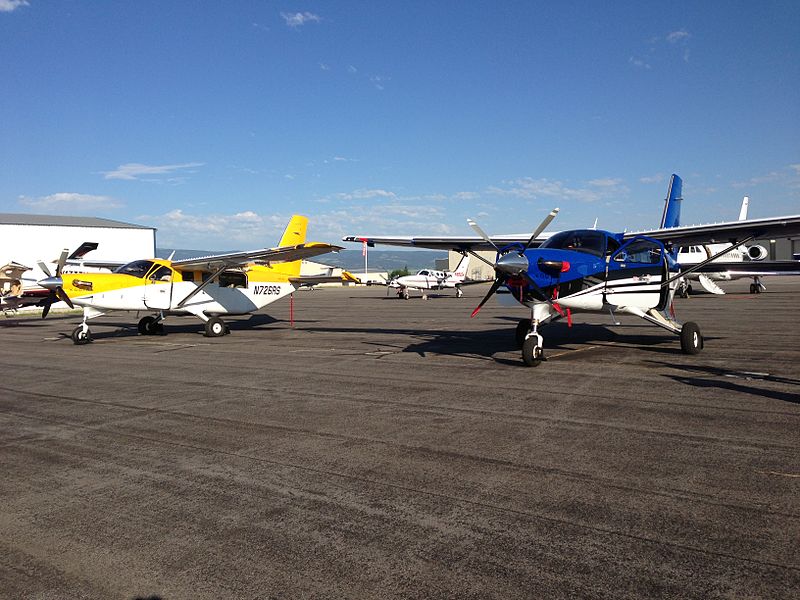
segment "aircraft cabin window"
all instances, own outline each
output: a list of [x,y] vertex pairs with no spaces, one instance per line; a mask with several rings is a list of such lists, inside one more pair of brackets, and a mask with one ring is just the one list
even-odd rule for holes
[[136,277],[143,278],[154,265],[153,261],[143,260],[138,260],[119,267],[115,272],[118,273],[130,275]]
[[170,268],[162,265],[156,269],[150,274],[149,279],[152,281],[171,281],[172,272]]
[[662,258],[662,250],[660,245],[648,240],[636,240],[625,246],[623,250],[614,257],[615,260],[621,262],[629,262],[643,264],[657,264],[661,262]]
[[238,288],[247,288],[247,278],[244,272],[240,271],[224,271],[219,276],[219,287]]
[[580,230],[576,231],[565,231],[555,234],[542,243],[540,247],[545,248],[572,250],[592,254],[599,256],[603,256],[605,251],[607,237],[604,233],[594,230]]
[[428,271],[424,270],[423,270],[419,272],[419,275],[426,276],[428,275]]

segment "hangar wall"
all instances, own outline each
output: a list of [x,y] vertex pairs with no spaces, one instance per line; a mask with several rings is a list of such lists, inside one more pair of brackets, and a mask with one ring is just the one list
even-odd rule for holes
[[137,258],[152,258],[155,254],[155,228],[99,218],[17,214],[0,214],[0,264],[13,260],[29,267],[34,267],[39,259],[47,262],[56,261],[64,247],[71,252],[84,242],[98,242],[98,248],[84,256],[87,261],[127,262]]

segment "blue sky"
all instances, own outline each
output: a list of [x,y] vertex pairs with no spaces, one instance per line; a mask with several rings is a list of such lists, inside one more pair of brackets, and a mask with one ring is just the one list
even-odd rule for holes
[[751,195],[751,217],[800,213],[800,2],[362,2],[0,0],[0,211],[99,216],[158,227],[158,246],[216,250],[274,245],[289,215],[297,212],[311,216],[310,238],[334,242],[347,234],[471,234],[465,218],[475,217],[489,233],[530,231],[554,205],[562,210],[552,229],[591,226],[617,230],[656,226],[670,172],[684,177],[684,223],[736,219],[742,195]]

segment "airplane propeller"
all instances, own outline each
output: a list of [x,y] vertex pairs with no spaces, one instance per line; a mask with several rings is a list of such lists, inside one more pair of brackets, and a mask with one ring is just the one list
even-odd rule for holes
[[46,264],[42,261],[38,261],[38,265],[43,272],[48,277],[38,282],[39,285],[49,290],[48,296],[39,303],[43,307],[42,314],[42,318],[46,318],[52,304],[59,301],[65,302],[70,308],[74,308],[74,305],[66,293],[63,289],[63,281],[61,277],[61,273],[65,264],[68,254],[68,249],[64,249],[61,254],[57,262],[55,276],[52,275]]
[[[554,208],[543,220],[533,232],[528,241],[522,249],[516,252],[513,249],[503,255],[499,256],[494,266],[496,277],[490,289],[472,313],[471,318],[476,315],[493,294],[511,277],[521,277],[543,298],[552,305],[552,300],[548,298],[544,292],[528,273],[529,264],[524,252],[529,249],[536,239],[553,220],[559,212],[559,208]],[[490,244],[499,252],[500,250],[493,241],[474,220],[468,218],[468,224],[479,236]]]

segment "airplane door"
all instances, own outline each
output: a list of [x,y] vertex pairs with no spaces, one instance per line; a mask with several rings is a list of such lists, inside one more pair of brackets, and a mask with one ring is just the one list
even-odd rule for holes
[[644,237],[636,237],[623,245],[609,257],[606,281],[606,302],[616,306],[634,306],[645,310],[659,306],[662,294],[661,284],[664,279],[665,250],[662,244],[656,240]]
[[171,304],[173,283],[173,272],[169,267],[162,265],[158,265],[146,276],[144,300],[144,303],[147,308],[163,310],[169,309]]

